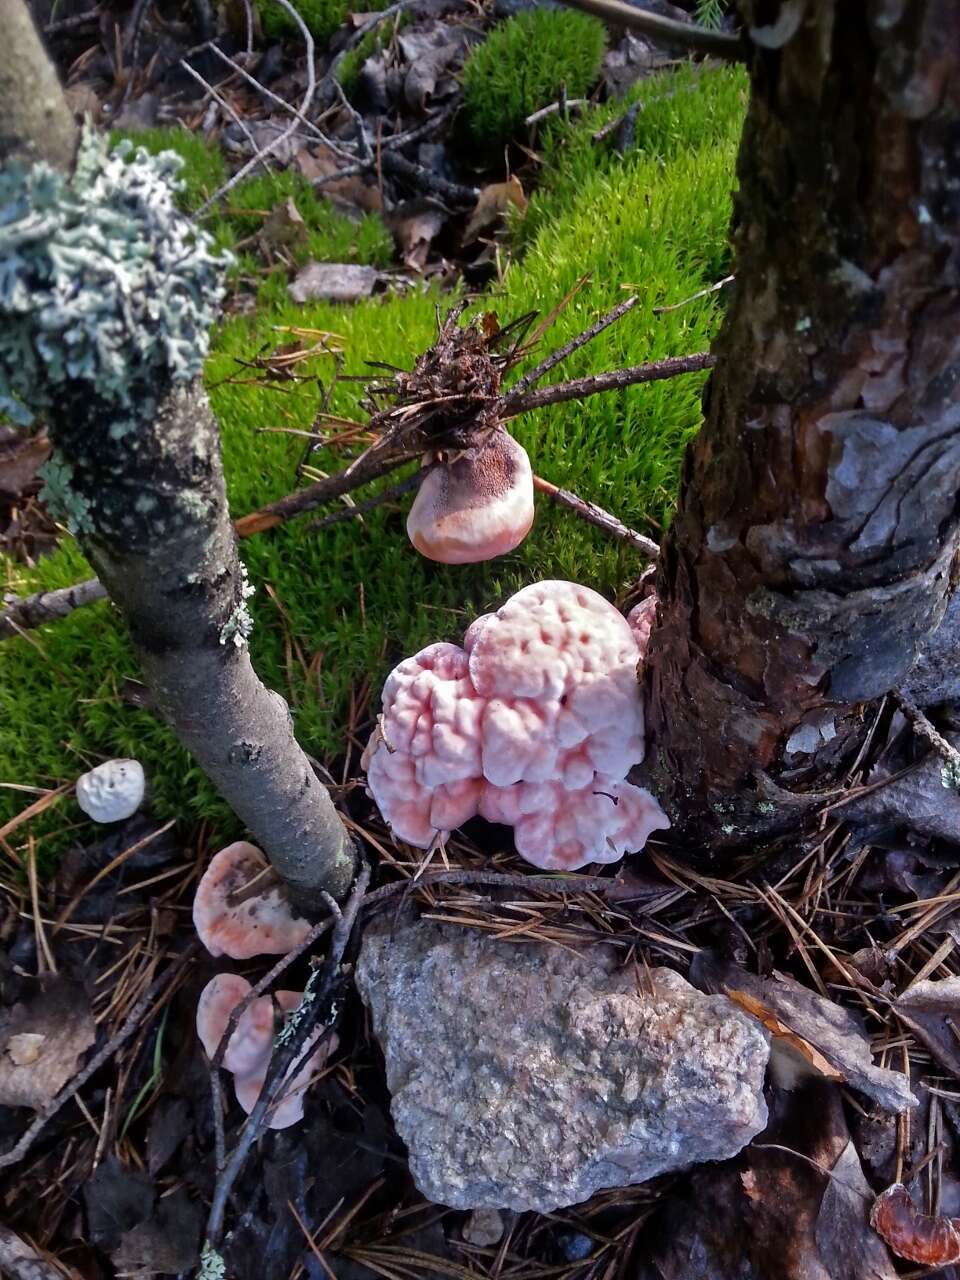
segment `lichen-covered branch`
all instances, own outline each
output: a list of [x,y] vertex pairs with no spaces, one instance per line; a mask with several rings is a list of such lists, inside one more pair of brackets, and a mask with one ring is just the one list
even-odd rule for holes
[[[322,891],[344,894],[352,878],[355,858],[349,835],[295,738],[284,699],[264,687],[252,669],[246,643],[252,622],[245,599],[249,594],[226,501],[218,427],[199,380],[211,326],[222,292],[223,261],[213,254],[210,240],[177,211],[174,200],[176,157],[108,150],[106,143],[88,132],[81,140],[72,168],[33,159],[30,145],[10,149],[0,177],[0,407],[20,423],[42,411],[56,449],[44,471],[46,500],[54,515],[69,525],[128,624],[157,705],[264,849],[302,907],[318,905]],[[27,90],[12,79],[0,82],[0,117],[32,128],[33,118],[12,116],[8,97]]]
[[[685,459],[679,507],[659,561],[659,614],[648,661],[649,783],[688,842],[717,847],[793,826],[819,803],[816,793],[842,775],[865,741],[871,701],[899,686],[937,632],[956,582],[960,469],[960,152],[960,8],[951,0],[911,0],[889,7],[858,0],[820,0],[805,7],[802,24],[777,23],[789,5],[746,3],[742,12],[754,38],[751,102],[740,153],[735,225],[736,277],[705,400],[706,424]],[[797,798],[787,807],[763,797],[766,783]]]

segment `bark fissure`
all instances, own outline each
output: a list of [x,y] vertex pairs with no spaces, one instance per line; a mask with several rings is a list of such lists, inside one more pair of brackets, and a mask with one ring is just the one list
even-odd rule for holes
[[[660,560],[658,620],[647,665],[651,783],[682,833],[715,846],[795,825],[804,803],[783,810],[763,797],[770,791],[823,787],[850,761],[866,733],[865,704],[903,682],[939,625],[953,591],[960,535],[956,494],[960,477],[960,150],[960,9],[944,0],[910,0],[878,7],[863,0],[807,0],[803,21],[782,48],[753,51],[753,92],[739,159],[740,190],[735,207],[736,279],[704,400],[705,425],[685,460],[678,511]],[[745,4],[748,26],[760,6]]]

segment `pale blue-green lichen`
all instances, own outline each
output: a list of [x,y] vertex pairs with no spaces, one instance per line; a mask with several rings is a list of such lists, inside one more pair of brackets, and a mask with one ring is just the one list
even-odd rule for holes
[[281,1046],[290,1043],[296,1034],[297,1030],[318,994],[317,987],[320,981],[321,969],[314,969],[310,975],[301,998],[300,1002],[290,1015],[285,1025],[281,1030],[276,1038],[277,1044]]
[[76,535],[92,531],[93,527],[89,502],[72,486],[73,468],[55,450],[38,473],[44,484],[39,497],[46,503],[48,510],[54,519],[64,523],[72,534]]
[[942,765],[941,772],[941,783],[944,788],[960,790],[960,763],[956,760],[951,758]]
[[225,1280],[226,1274],[226,1265],[222,1256],[209,1242],[205,1242],[201,1254],[201,1264],[198,1274],[198,1280]]
[[256,588],[250,583],[245,564],[241,560],[240,565],[241,578],[240,599],[230,616],[220,629],[219,641],[222,646],[231,643],[238,649],[246,644],[253,630],[254,622],[246,601],[256,593]]
[[43,164],[10,164],[0,172],[0,409],[21,424],[29,424],[36,414],[57,406],[80,384],[88,386],[98,403],[110,411],[115,438],[152,411],[152,389],[192,380],[200,373],[208,348],[208,333],[223,295],[223,275],[228,259],[212,253],[212,240],[177,210],[174,200],[181,159],[170,151],[154,157],[124,141],[111,151],[105,139],[86,128],[72,177]]

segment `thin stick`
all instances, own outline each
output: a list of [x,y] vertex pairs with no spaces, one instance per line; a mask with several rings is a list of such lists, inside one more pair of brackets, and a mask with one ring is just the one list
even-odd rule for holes
[[503,401],[503,417],[510,417],[557,403],[561,403],[591,395],[645,383],[672,378],[686,373],[697,372],[712,368],[716,362],[713,354],[704,352],[681,357],[672,357],[642,365],[629,367],[545,387],[518,397],[514,392],[508,392]]
[[630,528],[617,518],[594,503],[583,499],[570,491],[561,488],[537,475],[533,475],[534,488],[550,497],[560,505],[566,507],[585,520],[611,536],[627,542],[638,550],[651,557],[656,557],[659,553],[659,546],[655,541]]
[[43,29],[45,35],[54,35],[86,24],[98,22],[102,13],[99,8],[93,8],[74,16],[54,21],[45,25]]
[[23,598],[6,598],[5,607],[0,614],[0,639],[6,638],[17,633],[18,628],[28,630],[67,616],[77,608],[107,598],[107,592],[98,579],[94,578],[69,587],[39,593]]
[[209,1073],[215,1135],[215,1155],[217,1176],[222,1172],[226,1161],[225,1141],[223,1125],[223,1096],[219,1071],[229,1044],[243,1014],[254,1000],[263,995],[292,963],[311,947],[334,924],[332,915],[317,923],[300,944],[280,959],[258,982],[231,1012],[225,1028],[209,1066]]
[[[216,88],[212,85],[182,57],[178,63],[213,99],[234,121],[248,141],[255,153],[257,149],[257,143],[246,122]],[[269,165],[264,166],[269,169]]]
[[328,955],[323,966],[317,990],[304,999],[291,1016],[284,1035],[278,1037],[260,1095],[222,1172],[216,1182],[207,1226],[205,1250],[216,1249],[222,1238],[225,1214],[229,1196],[253,1146],[265,1128],[268,1114],[283,1091],[288,1075],[301,1058],[314,1049],[308,1042],[315,1027],[323,1023],[329,1031],[333,1016],[333,997],[337,988],[341,962],[352,932],[370,877],[369,865],[363,864],[342,914],[334,899],[327,895],[322,895],[336,921]]
[[407,891],[411,892],[444,885],[457,886],[473,886],[515,889],[527,894],[531,892],[556,893],[605,893],[615,885],[615,879],[582,875],[556,876],[516,875],[480,870],[452,869],[426,872],[416,880],[403,880],[390,883],[367,894],[362,905],[364,911],[376,906],[400,892]]
[[295,516],[331,501],[399,467],[410,460],[409,455],[385,454],[371,457],[365,461],[359,459],[344,470],[304,488],[298,490],[236,521],[235,527],[240,538],[267,530]]
[[76,1275],[74,1271],[68,1272],[50,1263],[25,1241],[6,1226],[0,1226],[0,1275],[8,1276],[12,1280],[63,1280],[67,1274]]
[[215,42],[211,41],[208,45],[189,51],[194,54],[208,48],[233,70],[264,96],[294,117],[306,130],[338,156],[352,162],[354,157],[344,150],[317,125],[306,118],[300,108],[288,102],[259,81],[242,66],[223,52]]
[[655,42],[687,48],[730,61],[743,61],[745,56],[744,43],[738,36],[665,17],[635,7],[620,0],[563,0],[569,5],[595,15],[610,24],[639,32]]
[[562,347],[553,352],[515,383],[508,394],[511,398],[515,398],[537,382],[550,370],[628,313],[639,302],[639,294],[625,300],[603,316],[592,326],[578,335]]
[[691,295],[674,304],[652,308],[652,314],[657,315],[667,314],[682,308],[692,302],[708,296],[718,291],[735,280],[735,276],[730,274],[714,284]]
[[581,98],[573,98],[563,103],[556,101],[534,112],[526,118],[524,122],[526,126],[531,126],[542,121],[554,114],[558,114],[561,110],[579,112],[589,105],[589,100]]
[[[242,538],[265,531],[305,512],[325,504],[404,465],[414,455],[404,452],[388,452],[382,436],[375,444],[342,471],[292,493],[233,522],[238,535]],[[697,353],[688,356],[674,357],[552,385],[526,394],[516,394],[519,383],[500,400],[500,416],[505,419],[549,405],[712,368],[716,359],[711,353]],[[0,639],[45,621],[68,615],[75,607],[104,597],[106,593],[95,578],[61,592],[41,593],[21,599],[0,612]],[[572,494],[568,498],[553,495],[557,501],[583,514],[578,504],[582,501]],[[51,596],[60,596],[54,612],[46,599]],[[617,536],[624,536],[605,524],[593,521]],[[635,543],[640,549],[652,554],[649,547]],[[68,605],[67,597],[73,597],[75,602]]]
[[0,1168],[8,1167],[22,1160],[46,1124],[135,1033],[158,995],[168,987],[172,988],[179,976],[179,972],[194,956],[201,947],[196,940],[160,975],[153,981],[131,1010],[120,1029],[70,1082],[40,1111],[16,1144],[8,1151],[0,1155]]
[[[197,217],[201,216],[269,156],[278,150],[297,130],[297,120],[293,120],[285,130],[257,152],[197,210]],[[299,107],[299,115],[304,115],[312,102],[316,89],[315,47],[313,38],[308,27],[290,0],[276,0],[296,23],[304,39],[306,50],[307,85]]]
[[397,484],[389,487],[373,498],[351,505],[324,517],[307,526],[308,531],[315,531],[362,516],[387,503],[419,487],[424,477],[424,469],[421,468]]

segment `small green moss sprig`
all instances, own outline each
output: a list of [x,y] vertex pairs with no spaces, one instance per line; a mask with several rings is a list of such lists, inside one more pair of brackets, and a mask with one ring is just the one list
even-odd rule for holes
[[208,351],[209,331],[224,293],[223,278],[230,257],[211,252],[212,241],[176,209],[177,174],[183,162],[171,152],[152,156],[124,141],[111,151],[106,140],[87,127],[83,134],[73,175],[67,176],[42,163],[8,165],[0,174],[0,409],[23,426],[73,392],[78,382],[87,385],[98,403],[115,413],[114,429],[151,412],[157,389],[197,377]]

